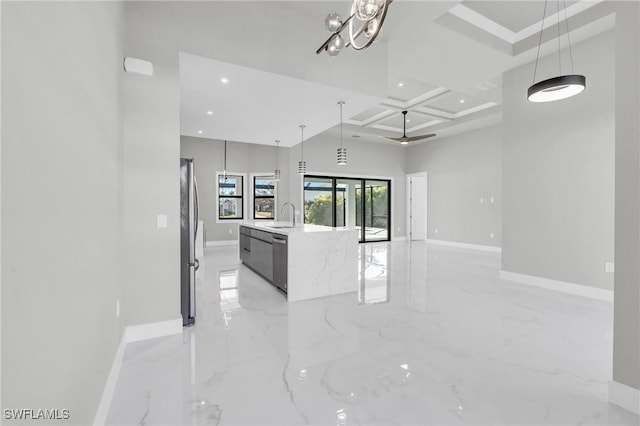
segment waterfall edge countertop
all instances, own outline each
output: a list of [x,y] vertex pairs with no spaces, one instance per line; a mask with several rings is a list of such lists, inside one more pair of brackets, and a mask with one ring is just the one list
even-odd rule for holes
[[286,235],[288,240],[287,283],[287,300],[291,302],[344,293],[357,291],[358,257],[358,230],[354,229],[338,228],[306,224],[291,228],[291,222],[275,222],[245,221],[239,225],[275,234]]

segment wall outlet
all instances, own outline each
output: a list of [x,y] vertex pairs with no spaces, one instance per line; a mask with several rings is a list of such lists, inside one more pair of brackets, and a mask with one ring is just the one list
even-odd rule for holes
[[490,200],[491,203],[494,203],[495,200],[494,197],[491,197]]
[[232,230],[230,227],[228,230],[229,235],[230,234],[232,234]]
[[612,262],[605,262],[605,272],[612,273],[614,273],[614,263]]
[[493,239],[495,235],[494,235],[493,231],[491,234],[490,232],[490,238]]
[[117,299],[116,304],[116,318],[117,320],[120,316],[120,299]]
[[484,203],[484,198],[481,197],[480,199],[480,203]]
[[435,228],[435,233],[438,234],[439,233],[439,229],[437,228]]
[[163,214],[159,214],[158,216],[157,214],[157,228],[167,228],[167,216]]

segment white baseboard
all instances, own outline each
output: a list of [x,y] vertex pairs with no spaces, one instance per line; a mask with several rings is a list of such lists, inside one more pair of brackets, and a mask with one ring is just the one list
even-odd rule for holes
[[453,247],[469,249],[485,251],[497,253],[501,253],[502,251],[501,247],[484,245],[481,245],[465,243],[449,241],[432,239],[426,239],[427,243]]
[[125,343],[130,343],[150,339],[177,334],[181,334],[183,330],[182,321],[182,317],[176,319],[130,326],[126,327],[124,334]]
[[237,239],[235,240],[227,240],[207,241],[206,243],[206,247],[221,246],[223,246],[238,245],[239,241]]
[[640,415],[640,390],[634,388],[624,384],[611,380],[609,383],[609,401],[614,404],[619,406],[636,414]]
[[105,424],[116,387],[123,359],[127,344],[134,342],[182,333],[183,329],[182,322],[182,317],[176,319],[151,323],[129,326],[124,329],[120,343],[115,355],[110,372],[104,387],[103,393],[96,412],[93,423],[94,426],[101,426]]
[[501,270],[499,274],[501,279],[507,280],[519,283],[567,293],[609,302],[613,302],[613,291],[584,285],[549,279],[540,277]]
[[407,241],[407,237],[403,236],[399,236],[401,237],[394,237],[392,238],[392,242],[398,242]]
[[124,331],[118,348],[115,355],[113,363],[105,384],[101,399],[100,400],[93,423],[94,426],[100,426],[105,425],[115,390],[121,367],[126,347],[125,334]]

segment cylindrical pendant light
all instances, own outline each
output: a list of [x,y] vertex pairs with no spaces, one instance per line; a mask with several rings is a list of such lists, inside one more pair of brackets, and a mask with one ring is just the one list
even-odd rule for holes
[[275,181],[280,181],[280,178],[281,172],[279,168],[279,148],[280,140],[275,140],[276,146],[276,167],[274,173],[274,177]]
[[535,82],[538,65],[540,49],[542,42],[542,36],[548,0],[545,0],[542,22],[539,38],[539,42],[534,70],[533,85],[528,88],[527,95],[528,102],[549,102],[564,99],[581,93],[586,87],[586,78],[584,75],[574,74],[573,60],[571,47],[570,34],[566,9],[566,0],[563,0],[567,36],[569,52],[571,63],[571,74],[562,75],[561,49],[560,42],[560,0],[557,0],[558,30],[558,55],[559,75],[539,82]]
[[301,128],[301,159],[298,164],[298,173],[301,174],[305,174],[306,172],[306,163],[304,160],[304,128],[307,127],[303,124],[302,123],[299,127]]
[[340,148],[337,149],[337,165],[347,165],[347,150],[343,146],[343,105],[346,103],[343,101],[339,101],[338,104],[340,108]]
[[223,172],[223,176],[224,182],[227,182],[228,181],[227,172],[227,140],[225,140],[224,143],[224,159]]

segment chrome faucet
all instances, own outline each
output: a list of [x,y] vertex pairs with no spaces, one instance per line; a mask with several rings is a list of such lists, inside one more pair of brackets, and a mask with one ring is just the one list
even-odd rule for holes
[[286,202],[282,205],[280,214],[284,213],[283,212],[283,211],[287,205],[291,206],[292,210],[292,216],[291,214],[292,220],[292,227],[295,228],[295,206],[290,202]]

